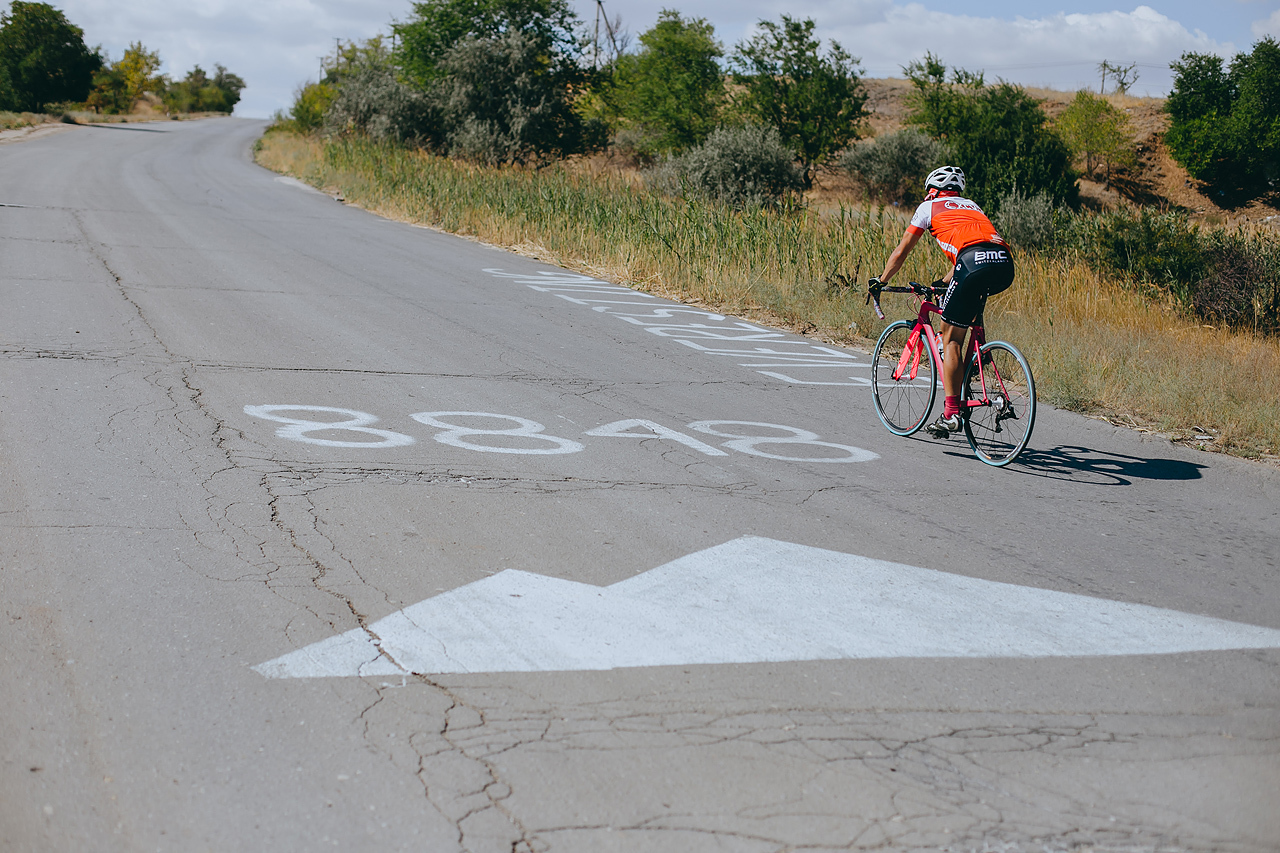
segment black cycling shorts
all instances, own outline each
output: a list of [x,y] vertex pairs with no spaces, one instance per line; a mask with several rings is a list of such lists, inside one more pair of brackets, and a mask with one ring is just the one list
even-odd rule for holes
[[992,243],[983,243],[966,247],[958,254],[952,280],[941,302],[942,320],[954,326],[968,328],[980,319],[988,297],[1001,292],[1011,286],[1014,276],[1014,265],[1008,246]]

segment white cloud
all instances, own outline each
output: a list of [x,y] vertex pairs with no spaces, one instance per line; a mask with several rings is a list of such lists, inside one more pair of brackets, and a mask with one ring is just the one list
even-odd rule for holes
[[1096,84],[1096,66],[1104,60],[1114,63],[1137,63],[1140,79],[1133,93],[1163,94],[1172,83],[1168,65],[1186,51],[1209,52],[1230,56],[1234,46],[1218,42],[1199,31],[1194,31],[1144,5],[1131,12],[1064,14],[1007,20],[959,15],[931,10],[915,3],[903,6],[887,6],[879,21],[845,21],[839,6],[813,10],[826,22],[823,29],[860,58],[871,76],[900,76],[900,67],[930,50],[949,66],[986,71],[988,79],[1002,78],[1021,83],[1067,89]]
[[1251,32],[1259,39],[1268,35],[1274,37],[1280,38],[1280,9],[1273,11],[1269,18],[1256,21],[1251,24]]
[[247,81],[236,114],[262,117],[291,104],[294,86],[319,74],[319,58],[332,50],[335,36],[347,40],[386,32],[392,19],[409,14],[409,0],[207,0],[198,4],[179,0],[63,0],[57,4],[71,21],[82,28],[89,46],[100,44],[116,59],[131,42],[142,41],[146,48],[159,51],[167,74],[179,79],[197,63],[208,71],[218,62]]

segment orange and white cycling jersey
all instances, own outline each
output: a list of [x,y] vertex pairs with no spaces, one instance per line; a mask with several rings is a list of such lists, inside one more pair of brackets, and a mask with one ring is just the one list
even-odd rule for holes
[[919,205],[907,230],[914,233],[930,232],[953,264],[959,252],[968,246],[983,243],[1005,244],[989,219],[975,202],[952,194],[927,200]]

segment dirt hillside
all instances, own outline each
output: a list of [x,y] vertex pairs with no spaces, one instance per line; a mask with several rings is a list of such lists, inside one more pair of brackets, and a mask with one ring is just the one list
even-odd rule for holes
[[[1168,125],[1168,117],[1163,111],[1164,99],[1132,97],[1112,94],[1107,99],[1130,117],[1137,162],[1133,168],[1114,174],[1109,185],[1089,180],[1080,181],[1082,198],[1086,204],[1105,209],[1128,203],[1183,209],[1196,220],[1210,226],[1225,225],[1266,230],[1280,235],[1280,208],[1255,201],[1242,207],[1227,210],[1217,204],[1203,185],[1191,179],[1184,169],[1173,161],[1163,143],[1162,136]],[[907,115],[906,99],[912,88],[908,80],[888,78],[863,80],[869,95],[867,108],[871,113],[868,124],[875,135],[903,128]],[[1064,111],[1076,93],[1042,89],[1028,89],[1029,93],[1040,100],[1051,120]],[[820,177],[820,184],[815,194],[820,201],[835,201],[853,190],[846,180],[829,172]]]

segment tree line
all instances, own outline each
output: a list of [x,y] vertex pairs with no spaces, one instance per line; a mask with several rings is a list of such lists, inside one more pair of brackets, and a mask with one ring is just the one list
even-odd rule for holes
[[9,11],[0,13],[0,110],[28,112],[64,113],[78,108],[111,114],[130,113],[147,94],[156,95],[168,113],[231,112],[246,84],[242,79],[218,64],[212,77],[197,64],[182,80],[172,80],[159,72],[162,64],[158,51],[149,51],[139,42],[131,44],[115,62],[99,47],[89,49],[85,43],[83,30],[69,21],[61,11],[46,3],[12,0]]
[[[654,168],[654,181],[724,194],[745,181],[754,188],[747,197],[768,200],[810,185],[819,164],[842,166],[860,178],[871,194],[883,201],[909,202],[919,198],[923,174],[945,161],[962,162],[970,176],[970,193],[983,204],[998,207],[1004,199],[1042,197],[1055,206],[1075,204],[1081,175],[1108,181],[1135,162],[1128,116],[1105,97],[1084,90],[1054,122],[1022,87],[1002,81],[989,85],[980,72],[948,68],[932,54],[903,68],[912,85],[908,130],[873,139],[867,137],[866,93],[859,61],[835,41],[822,42],[811,19],[760,21],[755,34],[727,50],[708,21],[664,9],[655,25],[640,35],[633,50],[606,20],[611,42],[604,51],[564,0],[421,0],[407,19],[392,23],[390,36],[341,44],[324,62],[322,78],[299,88],[290,114],[278,116],[297,129],[363,133],[489,164],[546,163],[566,155],[607,148]],[[1169,100],[1171,152],[1197,177],[1213,185],[1260,176],[1274,182],[1280,139],[1275,90],[1280,80],[1275,41],[1265,38],[1223,72],[1220,59],[1189,54],[1173,65],[1176,85]],[[1114,85],[1126,91],[1132,80],[1109,62]]]

